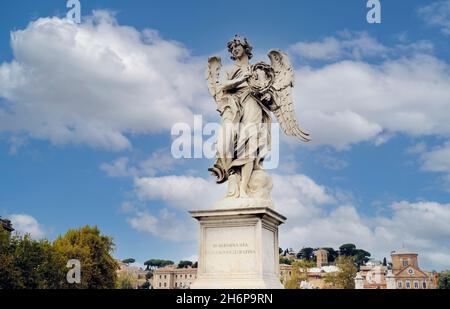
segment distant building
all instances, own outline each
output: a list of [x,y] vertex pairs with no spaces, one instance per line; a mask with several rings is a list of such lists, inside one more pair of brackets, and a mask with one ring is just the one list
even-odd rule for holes
[[437,287],[437,274],[420,270],[418,262],[418,254],[410,251],[405,248],[399,250],[391,252],[392,265],[392,269],[390,269],[386,266],[379,265],[370,262],[363,266],[362,266],[355,279],[355,289],[433,289]]
[[291,277],[292,273],[292,266],[287,264],[280,264],[280,279],[283,284],[287,282]]
[[387,284],[386,280],[388,273],[388,267],[380,264],[382,263],[375,261],[370,261],[361,266],[359,271],[356,276],[355,281],[355,289],[387,289]]
[[147,279],[146,278],[147,271],[142,268],[143,267],[134,266],[118,261],[119,267],[120,268],[116,271],[118,275],[125,274],[129,276],[133,285],[133,288],[137,289],[137,288],[141,286],[145,283]]
[[153,280],[152,287],[155,289],[189,289],[191,285],[197,277],[197,268],[178,268],[174,265],[170,265],[162,268],[155,269],[153,273]]
[[320,268],[323,266],[327,266],[328,264],[328,251],[323,249],[320,249],[313,252],[316,258],[317,262],[317,267]]
[[328,273],[332,273],[339,272],[340,270],[337,266],[331,265],[326,265],[328,266],[317,267],[308,269],[308,282],[315,288],[316,288],[322,289],[326,287],[325,278]]
[[3,220],[0,216],[0,228],[2,228],[8,232],[10,233],[14,231],[14,228],[13,228],[10,220],[4,219]]
[[[299,282],[299,287],[303,288],[312,289],[317,288],[321,289],[325,287],[325,277],[327,273],[337,272],[340,271],[338,267],[329,264],[328,259],[328,251],[321,249],[314,251],[317,261],[316,267],[310,268],[307,271],[307,281]],[[280,279],[283,284],[287,282],[291,278],[292,272],[292,265],[282,264],[280,266]]]

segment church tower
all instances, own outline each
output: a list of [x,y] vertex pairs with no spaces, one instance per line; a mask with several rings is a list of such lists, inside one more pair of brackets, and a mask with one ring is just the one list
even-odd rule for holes
[[320,268],[323,266],[327,266],[328,264],[328,251],[327,251],[323,249],[319,249],[319,250],[314,251],[314,255],[316,256],[317,262],[317,267]]

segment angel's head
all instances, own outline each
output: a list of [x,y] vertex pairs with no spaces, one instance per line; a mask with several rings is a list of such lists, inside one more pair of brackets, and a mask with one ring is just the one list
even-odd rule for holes
[[236,60],[241,58],[246,54],[249,60],[253,57],[252,51],[252,47],[246,38],[241,37],[237,35],[236,35],[227,43],[228,50],[231,54],[231,58],[232,60]]

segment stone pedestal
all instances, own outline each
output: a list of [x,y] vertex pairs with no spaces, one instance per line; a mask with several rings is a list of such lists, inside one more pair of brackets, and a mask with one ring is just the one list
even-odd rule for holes
[[286,218],[270,208],[265,207],[249,208],[222,209],[198,211],[190,211],[191,215],[200,222],[200,244],[197,279],[191,286],[192,289],[283,289],[279,275],[279,259],[278,226],[284,222]]

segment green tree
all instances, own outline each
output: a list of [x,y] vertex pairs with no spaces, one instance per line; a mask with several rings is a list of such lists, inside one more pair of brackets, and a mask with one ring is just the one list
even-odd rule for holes
[[177,268],[185,268],[192,267],[193,263],[190,261],[183,261],[183,260],[179,262]]
[[297,253],[296,257],[299,259],[307,260],[309,261],[313,261],[314,259],[314,249],[310,247],[304,247]]
[[0,285],[0,289],[10,288],[14,288],[18,282],[20,277],[20,272],[15,268],[14,263],[14,258],[12,254],[13,252],[11,244],[10,235],[7,231],[3,229],[0,224]]
[[438,282],[438,288],[441,289],[450,289],[450,270],[446,270],[439,273]]
[[344,244],[339,247],[339,254],[345,256],[354,256],[355,254],[356,247],[354,244],[348,243],[349,244]]
[[291,265],[292,261],[282,256],[279,257],[279,262],[280,264],[284,264]]
[[198,261],[196,261],[192,266],[192,268],[198,268]]
[[304,260],[297,260],[293,262],[292,263],[291,275],[290,277],[285,284],[285,288],[288,289],[299,289],[300,287],[300,283],[303,281],[308,281],[308,269],[314,267],[315,265],[316,264],[312,261]]
[[59,254],[63,256],[64,260],[76,259],[80,261],[81,267],[81,284],[70,284],[65,282],[64,286],[68,288],[93,289],[113,288],[116,287],[117,276],[116,272],[118,265],[112,256],[114,245],[111,237],[102,235],[97,227],[85,226],[81,228],[69,230],[65,235],[57,238],[54,243],[54,247]]
[[127,259],[122,260],[122,263],[126,264],[130,264],[135,263],[135,259],[131,258],[127,258]]
[[335,261],[339,254],[338,251],[337,251],[330,247],[324,247],[326,248],[322,248],[322,249],[327,251],[328,253],[328,261],[329,263],[333,263]]
[[151,259],[149,260],[144,262],[144,265],[147,265],[146,270],[148,270],[151,268],[159,268],[164,267],[170,265],[174,265],[174,262],[170,260],[155,259]]
[[18,235],[10,237],[6,235],[4,230],[0,228],[0,288],[17,289],[52,289],[61,287],[65,278],[65,265],[62,258],[53,248],[51,244],[46,240],[33,240],[28,234],[24,236]]
[[387,266],[387,261],[385,256],[383,259],[382,266]]
[[126,271],[122,271],[117,275],[116,286],[117,289],[134,289],[134,288],[136,285],[137,280],[130,274]]
[[368,252],[364,250],[360,249],[355,249],[354,252],[355,262],[357,265],[359,267],[368,261],[371,254]]
[[326,274],[325,278],[326,288],[343,289],[354,289],[355,286],[354,281],[355,276],[356,278],[357,269],[355,261],[355,257],[351,256],[339,256],[336,260],[335,264],[339,269],[339,271]]

